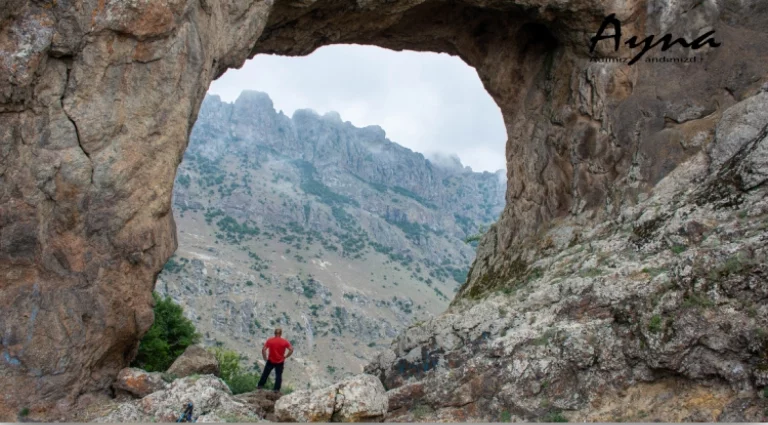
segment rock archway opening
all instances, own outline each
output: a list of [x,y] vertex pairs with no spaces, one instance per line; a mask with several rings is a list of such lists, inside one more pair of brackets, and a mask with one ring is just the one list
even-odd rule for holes
[[[321,387],[348,373],[357,373],[406,326],[442,313],[467,277],[477,246],[477,235],[498,219],[505,205],[506,179],[504,148],[507,137],[500,110],[482,86],[475,70],[456,57],[424,52],[396,52],[372,46],[336,45],[321,48],[304,58],[261,55],[215,80],[201,108],[175,181],[173,202],[178,248],[159,276],[155,290],[181,304],[208,346],[224,346],[238,352],[249,366],[257,361],[258,346],[279,325],[294,345],[298,362],[284,377],[288,385]],[[356,348],[338,351],[340,345]]]
[[[135,355],[138,341],[152,324],[152,292],[157,276],[178,246],[172,206],[173,182],[210,82],[258,53],[301,56],[329,44],[368,44],[395,50],[431,51],[455,55],[476,69],[483,86],[500,108],[506,131],[507,205],[496,227],[505,229],[489,242],[483,262],[490,255],[504,256],[516,238],[532,233],[548,219],[568,212],[581,199],[590,207],[608,197],[605,189],[623,169],[621,155],[603,155],[605,140],[595,137],[598,121],[584,118],[591,112],[565,108],[574,101],[569,77],[585,56],[584,36],[606,15],[604,5],[579,2],[552,5],[542,0],[519,5],[508,2],[392,2],[323,0],[312,2],[221,2],[180,0],[154,3],[98,2],[42,4],[27,2],[11,13],[2,13],[0,65],[8,77],[0,82],[0,134],[3,144],[2,236],[0,270],[4,276],[2,325],[4,330],[0,355],[0,371],[15,391],[3,400],[11,407],[52,405],[61,399],[73,403],[81,394],[108,389],[118,372]],[[610,84],[618,98],[629,94],[624,73],[608,73],[605,81],[592,82],[597,91]],[[571,161],[568,148],[585,140],[584,155],[600,155],[600,161]],[[312,190],[323,191],[307,166],[300,180]],[[243,220],[222,224],[248,233]],[[412,200],[419,196],[410,191],[398,194]],[[577,173],[587,185],[572,184]],[[223,217],[209,217],[215,226]]]

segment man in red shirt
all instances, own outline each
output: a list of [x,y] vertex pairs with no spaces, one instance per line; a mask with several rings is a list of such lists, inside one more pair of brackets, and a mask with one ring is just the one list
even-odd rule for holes
[[[289,341],[282,338],[282,328],[275,328],[274,337],[267,339],[262,349],[262,356],[266,363],[265,367],[258,384],[258,389],[263,389],[267,379],[274,368],[276,377],[274,387],[274,392],[279,392],[281,385],[283,368],[285,359],[292,355],[293,349]],[[269,355],[267,357],[267,351],[269,351]]]

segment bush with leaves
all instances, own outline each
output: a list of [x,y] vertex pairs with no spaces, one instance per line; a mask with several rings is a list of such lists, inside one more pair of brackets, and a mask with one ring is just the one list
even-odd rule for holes
[[[216,347],[211,349],[219,364],[220,373],[220,377],[228,386],[234,395],[242,394],[256,390],[261,376],[258,364],[255,362],[251,371],[244,370],[240,363],[243,359],[236,351],[220,347]],[[282,394],[290,394],[294,389],[284,384],[281,388]],[[265,384],[265,388],[274,388],[273,380],[270,377]]]
[[187,347],[198,342],[200,337],[191,321],[183,316],[183,308],[177,304],[169,297],[162,298],[156,293],[152,293],[155,301],[154,312],[154,323],[141,341],[137,356],[130,365],[151,372],[162,372],[168,369],[171,365],[184,351]]
[[261,374],[244,371],[240,363],[241,357],[238,353],[233,350],[227,349],[220,347],[216,347],[211,350],[219,363],[220,375],[221,379],[228,385],[233,394],[240,394],[256,390]]

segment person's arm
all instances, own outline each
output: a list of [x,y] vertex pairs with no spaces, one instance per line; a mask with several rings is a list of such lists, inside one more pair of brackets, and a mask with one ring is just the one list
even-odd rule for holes
[[293,352],[293,348],[289,341],[287,349],[288,350],[285,356],[286,359],[290,357],[291,356]]
[[265,343],[262,349],[262,356],[264,361],[267,361],[267,348],[266,343]]

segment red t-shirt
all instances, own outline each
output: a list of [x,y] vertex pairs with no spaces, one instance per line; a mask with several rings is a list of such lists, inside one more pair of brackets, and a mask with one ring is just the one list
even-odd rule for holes
[[284,356],[287,349],[292,349],[290,342],[280,337],[271,337],[265,342],[264,347],[268,349],[268,361],[279,364],[284,362],[285,358]]

